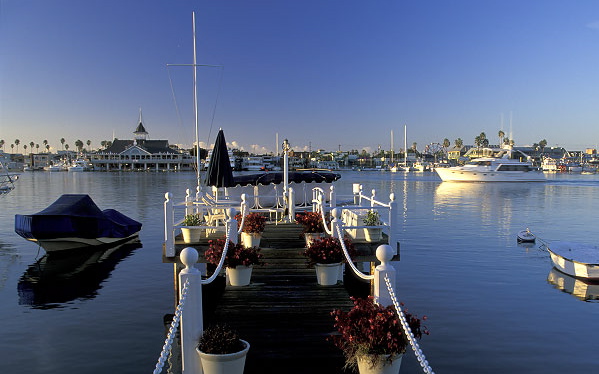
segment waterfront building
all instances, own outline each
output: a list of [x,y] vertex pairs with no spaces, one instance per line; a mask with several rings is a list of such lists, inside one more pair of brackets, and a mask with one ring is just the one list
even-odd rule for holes
[[141,120],[141,111],[140,113],[140,120],[134,132],[134,139],[130,140],[125,140],[113,139],[112,144],[105,149],[90,155],[90,161],[94,171],[133,170],[141,171],[146,170],[161,171],[194,170],[195,162],[195,158],[189,154],[169,145],[168,140],[149,140],[147,132]]

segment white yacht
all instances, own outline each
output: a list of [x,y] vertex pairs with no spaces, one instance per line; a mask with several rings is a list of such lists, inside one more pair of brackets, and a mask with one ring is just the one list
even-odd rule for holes
[[[443,181],[460,182],[541,182],[546,180],[544,173],[537,168],[533,167],[527,155],[519,151],[515,151],[509,148],[495,149],[489,148],[485,150],[488,155],[474,159],[462,166],[458,166],[446,168],[436,168],[435,170]],[[519,152],[519,158],[513,158],[516,157]]]

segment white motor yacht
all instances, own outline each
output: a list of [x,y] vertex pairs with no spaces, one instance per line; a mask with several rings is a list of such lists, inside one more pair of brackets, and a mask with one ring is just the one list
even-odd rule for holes
[[[488,149],[490,156],[475,158],[465,164],[466,165],[446,168],[435,168],[437,173],[443,181],[462,182],[541,182],[546,180],[544,173],[537,168],[533,167],[527,156],[523,153],[514,151],[508,148],[500,149]],[[520,154],[520,158],[513,158],[518,153]]]

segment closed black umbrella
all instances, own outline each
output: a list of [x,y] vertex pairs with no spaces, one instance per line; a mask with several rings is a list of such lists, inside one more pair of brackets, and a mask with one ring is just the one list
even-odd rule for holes
[[235,186],[227,148],[223,130],[220,128],[215,142],[207,172],[206,183],[207,186],[213,186],[218,188],[223,187],[231,187]]

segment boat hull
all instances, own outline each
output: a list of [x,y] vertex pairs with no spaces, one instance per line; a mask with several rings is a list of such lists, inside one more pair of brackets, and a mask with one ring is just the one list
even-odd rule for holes
[[546,179],[543,173],[539,171],[530,171],[526,172],[522,171],[475,171],[467,170],[461,167],[451,167],[449,168],[436,168],[435,170],[441,179],[448,182],[544,182]]
[[139,232],[125,238],[110,238],[106,237],[98,238],[86,238],[70,237],[50,239],[27,239],[41,246],[48,253],[82,249],[91,247],[98,248],[109,247],[127,243],[134,240],[137,240]]
[[586,245],[572,242],[557,242],[546,245],[553,264],[556,269],[566,274],[577,278],[581,278],[595,281],[599,280],[599,247]]

